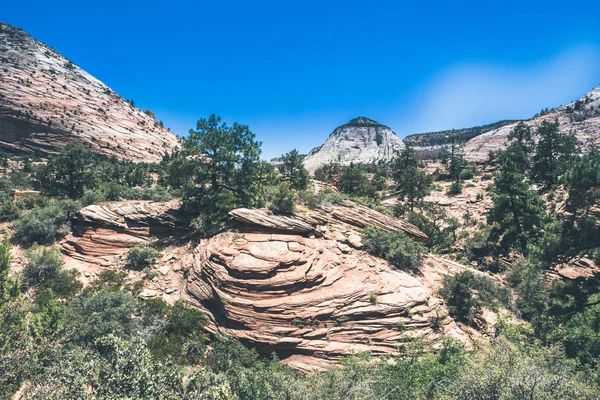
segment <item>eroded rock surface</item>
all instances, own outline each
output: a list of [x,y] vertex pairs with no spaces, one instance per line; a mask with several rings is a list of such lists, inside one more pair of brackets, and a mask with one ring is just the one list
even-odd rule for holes
[[50,47],[34,39],[25,33],[6,24],[0,23],[0,110],[0,148],[18,152],[31,153],[38,151],[44,153],[54,153],[71,140],[80,140],[98,153],[135,161],[158,162],[166,151],[170,151],[179,146],[177,137],[159,123],[150,111],[141,111],[129,103],[107,86],[74,64]]
[[109,202],[86,207],[74,216],[72,223],[73,234],[67,236],[61,245],[64,252],[72,258],[88,263],[104,266],[111,266],[134,245],[143,245],[148,244],[160,237],[173,236],[185,231],[183,222],[177,220],[176,213],[178,206],[177,201],[167,202],[139,201],[124,201],[120,202]]
[[[160,240],[163,246],[159,260],[154,268],[159,273],[149,281],[142,272],[129,271],[129,280],[145,280],[142,297],[161,297],[169,301],[184,299],[205,311],[210,318],[209,331],[219,331],[239,339],[266,354],[275,351],[286,363],[303,370],[321,368],[352,352],[367,351],[377,354],[395,354],[405,338],[420,337],[434,347],[444,335],[450,335],[467,344],[471,341],[465,331],[450,318],[442,300],[437,295],[437,288],[444,274],[463,267],[459,264],[431,259],[422,277],[393,269],[388,263],[361,250],[360,233],[364,225],[381,224],[387,230],[406,228],[401,221],[349,203],[326,209],[313,210],[301,208],[295,218],[311,227],[312,232],[293,233],[271,227],[273,217],[263,210],[246,210],[242,212],[261,215],[259,219],[246,219],[239,232],[225,232],[197,242],[189,240],[177,241],[187,233],[179,228],[184,225],[176,219],[177,202],[124,201],[90,206],[80,211],[73,221],[74,233],[61,243],[68,267],[79,268],[87,282],[93,280],[99,271],[106,268],[123,269],[127,251],[132,245]],[[232,215],[240,215],[240,210],[235,210]]]
[[[421,337],[433,344],[444,334],[451,335],[464,342],[468,341],[463,332],[447,314],[442,302],[418,279],[404,272],[392,269],[387,262],[329,239],[311,239],[296,235],[249,233],[244,235],[225,233],[209,239],[205,245],[205,259],[201,265],[196,265],[187,287],[190,297],[212,314],[220,330],[258,348],[265,353],[276,351],[287,362],[299,369],[310,369],[323,366],[353,352],[369,351],[374,354],[395,354],[401,341],[407,337]],[[439,330],[432,322],[437,319],[441,322]]]
[[347,165],[351,163],[368,163],[381,160],[389,161],[397,155],[405,146],[401,139],[388,127],[366,118],[360,117],[352,120],[349,123],[336,128],[323,145],[310,151],[305,159],[304,163],[309,172],[313,173],[318,167],[331,163],[337,163],[343,165]]
[[292,216],[275,215],[264,209],[237,209],[230,212],[231,217],[244,224],[247,228],[264,230],[265,228],[279,231],[297,233],[310,233],[329,239],[333,239],[343,242],[356,242],[355,247],[360,247],[356,239],[365,227],[370,226],[376,227],[386,231],[403,231],[417,241],[426,241],[428,237],[415,226],[401,219],[395,218],[346,200],[343,204],[312,208],[299,206]]

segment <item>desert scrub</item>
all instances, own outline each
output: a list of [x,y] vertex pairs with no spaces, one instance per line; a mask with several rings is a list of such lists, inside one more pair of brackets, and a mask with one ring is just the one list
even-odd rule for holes
[[156,258],[160,255],[158,251],[152,247],[146,246],[133,246],[129,251],[127,255],[127,264],[128,268],[140,271],[155,264]]
[[408,237],[404,232],[386,232],[380,229],[372,227],[367,227],[362,234],[362,240],[365,250],[378,257],[385,259],[396,268],[404,270],[415,269],[420,266],[423,258],[424,246]]

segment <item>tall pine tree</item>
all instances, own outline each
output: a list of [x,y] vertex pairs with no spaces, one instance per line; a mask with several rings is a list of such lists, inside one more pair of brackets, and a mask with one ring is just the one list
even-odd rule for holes
[[579,153],[580,143],[574,135],[559,132],[559,125],[558,121],[552,122],[543,121],[538,127],[536,133],[539,138],[532,161],[531,179],[548,189],[556,185],[559,181],[560,176],[565,173],[574,157]]
[[420,170],[418,164],[419,162],[417,154],[413,148],[407,146],[393,162],[393,177],[396,183],[398,198],[404,202],[405,199],[411,211],[414,209],[414,205],[421,201],[429,192],[432,181],[431,176]]

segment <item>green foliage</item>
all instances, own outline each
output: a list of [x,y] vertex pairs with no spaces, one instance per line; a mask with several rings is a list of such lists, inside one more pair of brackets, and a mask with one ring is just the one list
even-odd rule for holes
[[76,343],[80,343],[92,346],[101,337],[111,334],[123,339],[132,338],[138,331],[141,323],[135,316],[138,312],[139,307],[135,298],[125,292],[107,289],[102,289],[96,292],[77,297],[70,303],[66,317],[66,326],[71,333],[71,340]]
[[462,191],[463,187],[461,183],[454,181],[456,182],[452,182],[452,183],[448,189],[447,193],[453,196],[462,193]]
[[255,136],[246,126],[235,123],[230,127],[223,123],[219,117],[212,115],[207,119],[199,119],[196,130],[191,130],[189,136],[183,140],[183,151],[171,163],[172,165],[168,168],[171,181],[183,182],[183,210],[193,217],[193,224],[200,232],[205,232],[214,224],[222,223],[227,217],[227,213],[234,208],[260,206],[265,201],[260,195],[260,188],[271,175],[272,168],[266,168],[260,160],[260,142],[255,141]]
[[477,166],[473,163],[467,163],[465,167],[460,173],[460,179],[463,180],[467,180],[471,179],[476,175],[479,173]]
[[58,155],[50,157],[47,164],[39,173],[38,179],[44,192],[54,196],[67,196],[73,199],[81,197],[86,189],[94,186],[94,172],[92,160],[94,159],[94,154],[86,146],[81,143],[76,141],[72,141],[62,148]]
[[419,212],[409,212],[407,216],[408,221],[417,227],[429,237],[425,244],[429,251],[442,252],[447,252],[450,247],[455,240],[455,233],[458,228],[458,220],[449,217],[444,208],[436,204],[430,203],[425,203]]
[[440,289],[439,293],[446,301],[451,316],[458,320],[468,324],[472,324],[481,316],[481,304],[477,297],[473,294],[474,286],[474,276],[472,272],[464,271],[452,276],[448,275],[444,277],[443,287]]
[[505,151],[506,151],[504,157],[510,157],[515,164],[516,168],[522,173],[525,173],[530,167],[530,155],[534,148],[534,144],[531,127],[523,122],[519,122],[509,133],[507,139],[512,142]]
[[62,200],[60,201],[52,200],[43,206],[34,208],[31,212],[22,214],[20,218],[13,222],[13,227],[15,231],[13,238],[15,241],[27,245],[36,244],[51,244],[66,233],[65,229],[67,224],[71,217],[79,208],[78,204],[70,200]]
[[568,211],[578,213],[585,217],[589,216],[591,207],[592,207],[600,202],[600,191],[596,189],[600,186],[600,150],[595,146],[591,146],[588,152],[575,159],[570,168],[564,175],[563,180],[568,194],[567,203]]
[[17,296],[18,292],[18,281],[10,277],[11,261],[11,257],[10,252],[11,246],[9,238],[5,237],[0,244],[0,306],[10,299]]
[[160,254],[157,250],[149,246],[134,246],[128,251],[127,258],[127,264],[129,268],[136,270],[142,270],[151,266],[155,264],[157,258]]
[[376,256],[385,259],[398,269],[405,270],[416,269],[422,263],[422,255],[424,251],[423,245],[411,239],[404,232],[387,232],[377,228],[372,227],[368,227],[363,230],[362,239],[364,249]]
[[565,173],[573,159],[579,151],[580,144],[576,137],[572,134],[561,133],[559,130],[559,125],[558,121],[551,123],[544,120],[538,127],[536,133],[539,138],[532,160],[531,176],[534,181],[541,184],[547,189],[552,187],[558,183],[560,177]]
[[373,193],[371,185],[369,180],[360,167],[355,165],[351,165],[342,168],[341,174],[337,183],[337,188],[342,192],[354,196],[371,196]]
[[51,247],[46,248],[39,248],[33,249],[27,252],[28,262],[23,271],[23,274],[26,280],[30,285],[35,286],[58,274],[62,263],[62,256],[57,248]]
[[315,170],[314,175],[315,179],[323,182],[332,183],[336,182],[342,172],[342,166],[339,164],[327,164],[320,167]]
[[474,261],[479,265],[482,265],[484,258],[496,249],[491,248],[489,239],[490,229],[477,230],[466,240],[461,253],[464,264]]
[[16,203],[14,202],[12,198],[5,193],[0,193],[0,222],[5,221],[12,221],[16,219],[20,216],[20,210]]
[[326,189],[315,192],[308,190],[298,192],[299,201],[311,208],[323,207],[323,206],[327,207],[336,204],[340,204],[347,200],[347,196],[343,194],[334,191],[330,189]]
[[75,348],[74,349],[57,347],[49,351],[47,365],[43,369],[33,372],[30,384],[25,387],[23,395],[27,398],[62,399],[88,398],[107,399],[180,399],[184,393],[178,369],[171,363],[158,362],[153,359],[142,338],[138,337],[128,341],[109,335],[96,340],[95,346],[98,350]]
[[281,182],[277,187],[274,193],[272,198],[268,204],[269,209],[275,214],[288,215],[293,214],[295,207],[295,201],[297,197],[296,191],[291,187],[290,183],[286,182]]
[[512,158],[517,153],[511,152],[511,148],[514,144],[500,154],[501,167],[500,172],[495,176],[493,184],[490,188],[494,205],[488,213],[488,223],[492,225],[490,240],[494,243],[498,243],[500,253],[507,254],[513,249],[522,253],[526,250],[529,243],[533,242],[541,235],[545,224],[549,222],[545,210],[544,202],[536,192],[531,189],[523,174],[519,171],[519,163]]
[[476,275],[469,271],[463,271],[452,276],[450,275],[445,276],[442,288],[439,290],[439,294],[445,299],[451,316],[458,320],[468,324],[475,324],[480,317],[482,312],[482,306],[485,305],[495,310],[501,305],[507,308],[512,308],[512,296],[509,290],[500,286],[487,277],[480,275]]
[[458,399],[574,399],[591,399],[596,398],[597,394],[596,390],[589,386],[590,382],[583,372],[577,370],[577,364],[563,357],[559,348],[555,347],[538,349],[530,348],[525,349],[517,347],[501,337],[494,345],[476,354],[470,359],[453,386],[453,391]]
[[206,350],[206,344],[207,339],[203,333],[203,328],[207,321],[203,313],[181,301],[176,302],[171,308],[161,299],[148,299],[141,304],[146,324],[157,328],[156,332],[148,341],[148,346],[154,356],[159,360],[172,360],[181,365],[198,363]]
[[290,187],[297,190],[306,189],[309,179],[308,171],[305,168],[303,163],[304,157],[300,155],[298,151],[295,149],[290,152],[282,155],[283,164],[280,168],[283,180],[289,182]]
[[432,177],[419,169],[418,164],[418,156],[412,148],[407,146],[393,162],[393,177],[396,183],[396,187],[398,194],[399,200],[406,200],[411,211],[414,209],[414,205],[419,202],[429,193],[432,182]]
[[452,194],[457,194],[462,191],[461,180],[461,174],[468,164],[464,156],[464,147],[459,137],[456,133],[447,134],[447,141],[442,158],[442,162],[446,167],[449,176],[453,181],[453,185],[449,193]]

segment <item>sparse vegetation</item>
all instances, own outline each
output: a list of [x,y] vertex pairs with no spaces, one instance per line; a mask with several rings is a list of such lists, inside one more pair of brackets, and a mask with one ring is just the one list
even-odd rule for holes
[[127,264],[129,268],[136,270],[142,270],[146,268],[150,267],[155,264],[157,258],[160,254],[157,250],[149,246],[134,246],[128,251],[127,256]]
[[363,230],[362,239],[363,245],[366,250],[374,255],[385,259],[396,268],[403,270],[409,270],[417,268],[421,263],[424,250],[423,246],[411,239],[404,232],[386,232],[377,228],[368,227]]

